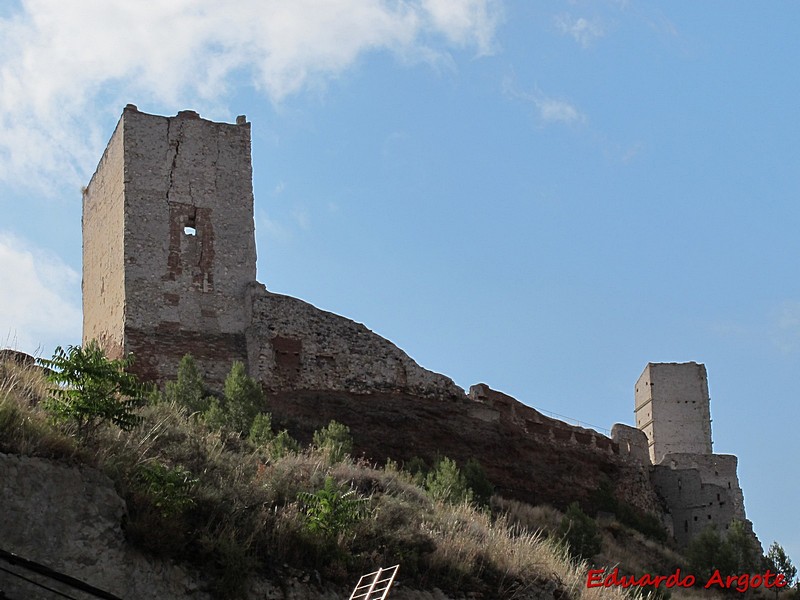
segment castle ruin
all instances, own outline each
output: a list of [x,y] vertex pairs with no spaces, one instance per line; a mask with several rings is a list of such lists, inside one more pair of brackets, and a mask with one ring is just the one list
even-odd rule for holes
[[[468,396],[447,377],[422,368],[394,344],[352,320],[319,309],[296,298],[272,293],[257,281],[249,123],[243,115],[233,124],[211,122],[188,110],[170,118],[146,114],[128,104],[83,197],[83,341],[97,340],[110,358],[135,354],[134,371],[144,379],[161,383],[173,378],[183,355],[193,354],[208,386],[219,391],[233,361],[241,361],[267,392],[273,414],[302,433],[334,418],[351,426],[362,452],[376,460],[403,460],[445,451],[460,462],[475,455],[477,442],[482,464],[500,492],[532,503],[545,502],[564,508],[568,497],[588,504],[603,481],[614,481],[617,496],[638,510],[659,514],[680,544],[684,544],[710,523],[724,529],[732,518],[745,520],[742,495],[736,475],[736,456],[712,454],[708,388],[704,365],[648,364],[635,388],[636,427],[615,424],[610,437],[556,420],[482,384],[472,387]],[[396,435],[384,435],[388,423]]]
[[635,415],[637,428],[646,434],[648,445],[648,455],[653,467],[651,478],[660,497],[664,499],[671,522],[674,536],[680,545],[685,545],[709,525],[714,525],[723,535],[733,518],[743,522],[752,534],[752,525],[745,517],[743,494],[738,481],[736,456],[712,453],[710,405],[706,368],[703,364],[690,363],[648,363],[635,386]]

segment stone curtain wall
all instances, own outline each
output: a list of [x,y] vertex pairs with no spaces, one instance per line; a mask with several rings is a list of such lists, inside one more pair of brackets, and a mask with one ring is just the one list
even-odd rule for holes
[[268,292],[262,284],[254,284],[250,289],[250,327],[247,335],[250,374],[258,378],[268,391],[305,390],[346,391],[356,393],[389,392],[404,392],[420,396],[444,399],[464,398],[464,391],[449,378],[422,368],[397,346],[357,322],[319,309],[299,299]]

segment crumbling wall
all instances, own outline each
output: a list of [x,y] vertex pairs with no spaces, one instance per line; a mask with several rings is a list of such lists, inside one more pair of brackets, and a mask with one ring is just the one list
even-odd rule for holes
[[388,392],[406,392],[425,397],[446,398],[464,398],[464,392],[449,378],[422,368],[398,347],[361,324],[315,307],[298,299],[268,292],[262,284],[253,284],[249,294],[250,327],[247,333],[250,375],[257,377],[268,391],[305,390],[331,390],[359,393]]
[[733,509],[733,516],[740,520],[745,520],[745,514],[743,494],[738,479],[737,471],[738,461],[737,457],[733,455],[722,455],[718,454],[702,455],[687,453],[668,454],[660,464],[672,470],[677,471],[692,469],[697,471],[703,484],[716,486],[722,489]]
[[733,518],[744,519],[738,515],[727,489],[715,484],[704,483],[699,471],[695,469],[674,469],[658,464],[653,470],[651,477],[657,492],[666,502],[673,525],[674,536],[679,546],[685,546],[711,524],[724,534]]
[[612,440],[618,445],[620,454],[627,457],[636,462],[646,465],[650,465],[650,457],[647,438],[644,432],[634,427],[617,423],[612,426],[611,433]]

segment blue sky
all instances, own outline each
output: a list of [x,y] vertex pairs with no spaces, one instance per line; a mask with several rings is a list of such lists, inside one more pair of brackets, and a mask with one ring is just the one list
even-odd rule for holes
[[797,422],[800,410],[794,379],[800,362],[800,281],[797,276],[800,112],[798,74],[800,5],[793,3],[441,0],[344,0],[280,2],[241,0],[233,9],[211,0],[160,2],[13,0],[0,4],[0,336],[26,352],[80,342],[80,188],[87,183],[126,102],[166,116],[190,108],[213,120],[230,121],[244,113],[252,123],[259,280],[270,288],[355,319],[398,344],[422,365],[452,377],[463,388],[482,381],[533,406],[607,429],[615,422],[633,423],[633,385],[647,362],[702,361],[709,371],[715,451],[738,454],[747,512],[765,548],[775,539],[800,563],[800,538]]

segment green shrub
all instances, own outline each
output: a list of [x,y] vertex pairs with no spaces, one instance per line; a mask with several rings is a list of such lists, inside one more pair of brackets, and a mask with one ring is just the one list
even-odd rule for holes
[[476,503],[481,506],[488,506],[491,498],[494,492],[494,487],[487,477],[485,471],[480,463],[475,458],[470,458],[464,466],[462,471],[466,484],[473,494],[473,498]]
[[318,448],[327,450],[332,462],[339,462],[352,452],[353,443],[349,427],[334,420],[332,420],[325,428],[315,431],[313,435],[313,445]]
[[602,538],[598,527],[595,521],[583,512],[577,502],[573,502],[569,506],[562,519],[558,534],[568,545],[572,556],[580,560],[590,559],[600,552],[602,545]]
[[184,407],[191,413],[203,413],[209,409],[210,399],[206,394],[205,386],[194,359],[189,353],[182,358],[178,368],[176,381],[167,382],[165,389],[165,397],[167,401],[172,402]]
[[43,404],[56,421],[73,425],[76,435],[82,438],[90,437],[103,423],[110,423],[125,431],[133,429],[140,421],[134,410],[145,403],[146,391],[134,375],[126,371],[133,362],[133,355],[121,360],[109,360],[95,341],[91,341],[84,346],[69,346],[66,352],[59,345],[50,360],[40,360],[41,364],[49,370],[48,379],[51,383],[50,398]]
[[274,439],[275,435],[272,430],[271,413],[259,413],[254,419],[249,432],[248,438],[250,441],[258,446],[263,446],[268,444]]
[[151,499],[154,506],[158,508],[163,517],[169,517],[180,513],[195,504],[191,493],[199,480],[192,476],[191,472],[180,466],[170,468],[158,462],[140,465],[134,477],[142,489]]
[[342,492],[331,477],[326,477],[324,487],[315,493],[302,492],[298,494],[298,499],[303,503],[307,529],[312,532],[319,533],[328,538],[336,538],[367,515],[370,499],[357,496],[356,491],[352,489],[346,492]]
[[425,488],[433,498],[455,504],[463,502],[473,502],[473,493],[468,486],[465,478],[453,460],[445,457],[438,462],[435,469],[428,473],[425,479]]
[[289,435],[288,431],[284,429],[277,434],[270,442],[270,453],[273,458],[281,458],[289,454],[295,454],[299,452],[300,446],[298,442]]
[[208,426],[217,429],[225,427],[243,436],[248,435],[256,416],[263,410],[264,402],[264,396],[263,391],[259,383],[247,375],[243,363],[235,361],[226,379],[224,387],[224,397],[220,399],[215,398],[210,401],[207,409],[202,416]]
[[691,569],[697,573],[698,580],[710,577],[717,568],[722,576],[735,575],[754,572],[759,569],[761,560],[753,539],[746,531],[742,522],[734,519],[730,524],[727,536],[723,540],[715,526],[710,525],[699,534],[689,545],[685,553]]

